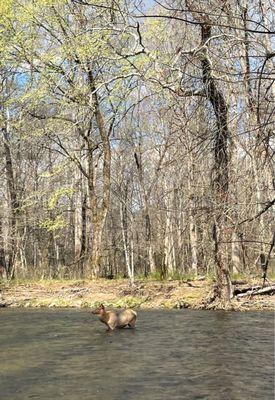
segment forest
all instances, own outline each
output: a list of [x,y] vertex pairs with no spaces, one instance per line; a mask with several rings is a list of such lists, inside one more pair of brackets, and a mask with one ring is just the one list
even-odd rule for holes
[[136,276],[153,276],[157,278],[188,276],[216,276],[217,296],[229,298],[232,293],[231,278],[233,274],[260,274],[273,263],[275,186],[274,161],[274,51],[271,46],[275,23],[271,0],[167,0],[161,1],[115,0],[1,0],[0,5],[0,155],[0,274],[4,278],[99,278],[127,277],[133,282]]

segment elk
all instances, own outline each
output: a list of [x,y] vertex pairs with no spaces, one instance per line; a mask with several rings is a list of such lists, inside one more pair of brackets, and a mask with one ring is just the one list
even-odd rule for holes
[[103,304],[99,304],[101,305],[96,309],[92,311],[92,314],[100,315],[99,316],[100,321],[106,325],[107,325],[108,329],[106,330],[114,330],[117,328],[122,328],[126,327],[135,328],[136,319],[137,317],[137,313],[131,309],[127,309],[122,311],[106,311],[106,310]]

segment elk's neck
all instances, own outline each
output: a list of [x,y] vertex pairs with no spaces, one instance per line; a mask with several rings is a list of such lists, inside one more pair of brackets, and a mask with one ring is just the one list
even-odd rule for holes
[[103,311],[100,315],[100,320],[103,322],[107,322],[109,318],[109,316],[107,312],[105,311]]

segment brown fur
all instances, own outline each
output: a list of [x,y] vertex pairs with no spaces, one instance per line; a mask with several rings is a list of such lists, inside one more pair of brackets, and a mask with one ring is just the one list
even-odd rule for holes
[[94,314],[100,315],[99,316],[100,321],[106,325],[107,325],[108,329],[109,330],[113,330],[117,328],[123,328],[128,326],[132,328],[135,328],[136,319],[137,317],[137,313],[131,309],[127,309],[122,311],[106,311],[106,310],[103,304],[102,304],[95,310],[91,312]]

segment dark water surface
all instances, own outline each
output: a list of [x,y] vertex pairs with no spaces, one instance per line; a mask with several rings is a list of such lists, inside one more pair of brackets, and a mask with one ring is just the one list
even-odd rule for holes
[[184,310],[142,311],[138,312],[138,324],[136,330],[125,329],[109,333],[105,332],[105,326],[87,311],[71,310],[45,310],[1,309],[0,314],[0,400],[42,399],[47,400],[57,399],[76,400],[181,400],[185,399],[230,400],[258,399],[269,400],[274,398],[273,368],[274,346],[274,314],[270,312],[260,313],[228,313]]

